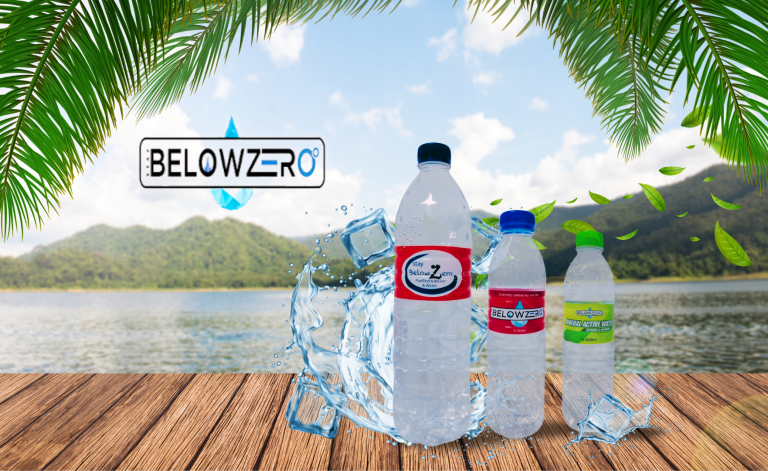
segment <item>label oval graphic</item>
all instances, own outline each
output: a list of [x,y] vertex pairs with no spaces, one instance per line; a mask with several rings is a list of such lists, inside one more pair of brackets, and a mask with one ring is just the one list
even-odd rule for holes
[[414,254],[406,260],[403,267],[402,280],[407,289],[422,296],[435,297],[443,296],[453,291],[460,286],[462,278],[462,267],[460,261],[451,254],[438,250],[428,250]]

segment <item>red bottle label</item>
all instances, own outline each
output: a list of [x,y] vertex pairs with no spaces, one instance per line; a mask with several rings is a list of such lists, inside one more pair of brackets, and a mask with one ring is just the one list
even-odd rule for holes
[[470,288],[471,280],[470,272],[471,268],[471,249],[465,248],[438,246],[400,246],[395,248],[395,297],[401,299],[431,301],[449,301],[469,298],[471,294]]
[[544,330],[545,324],[544,316],[545,296],[545,290],[493,289],[489,289],[489,313],[488,329],[494,332],[506,334],[526,334],[539,332]]

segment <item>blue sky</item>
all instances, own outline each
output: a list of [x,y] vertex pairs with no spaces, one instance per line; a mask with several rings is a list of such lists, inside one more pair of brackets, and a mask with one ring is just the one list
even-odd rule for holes
[[[261,225],[276,233],[292,236],[316,233],[328,227],[341,227],[370,208],[384,207],[393,219],[401,196],[416,173],[416,150],[422,142],[446,142],[453,151],[453,172],[472,207],[490,210],[490,200],[505,197],[500,209],[530,207],[557,199],[559,205],[578,196],[577,204],[588,203],[588,189],[612,198],[641,190],[637,182],[659,185],[670,184],[718,162],[718,157],[701,143],[697,131],[678,126],[691,107],[683,108],[682,93],[673,94],[664,127],[644,156],[626,165],[610,145],[582,90],[577,89],[547,35],[533,26],[520,37],[515,36],[527,19],[520,17],[507,31],[481,12],[472,24],[463,4],[409,0],[392,13],[353,18],[339,16],[332,21],[279,28],[271,40],[244,47],[240,55],[232,54],[194,95],[186,95],[178,105],[137,125],[133,116],[120,123],[100,155],[75,182],[73,199],[64,196],[62,209],[41,230],[33,229],[0,245],[0,255],[17,255],[100,223],[121,227],[140,224],[156,228],[170,228],[197,214],[212,219],[232,217]],[[231,115],[241,137],[318,136],[325,140],[328,161],[326,184],[321,190],[256,190],[250,204],[235,212],[220,209],[206,190],[148,190],[140,187],[135,161],[142,137],[223,136]],[[688,168],[677,177],[662,177],[656,169],[669,164]],[[354,205],[346,217],[334,210],[342,205]]]

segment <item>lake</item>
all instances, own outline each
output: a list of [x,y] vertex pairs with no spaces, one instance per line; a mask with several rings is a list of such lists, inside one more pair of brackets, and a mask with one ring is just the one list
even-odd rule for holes
[[[291,342],[288,320],[291,291],[237,291],[225,292],[0,292],[0,372],[82,372],[97,373],[152,372],[161,373],[194,372],[297,372],[303,364],[300,355],[292,355],[283,348]],[[768,280],[616,284],[616,363],[643,360],[656,372],[768,372]],[[547,338],[547,372],[560,372],[563,315],[562,285],[548,285],[546,300]],[[325,324],[316,340],[322,346],[336,345],[345,314],[336,303],[350,292],[320,292],[315,305],[325,317]],[[473,295],[474,302],[487,307],[487,294],[480,292]],[[472,367],[473,372],[484,372],[485,355]]]

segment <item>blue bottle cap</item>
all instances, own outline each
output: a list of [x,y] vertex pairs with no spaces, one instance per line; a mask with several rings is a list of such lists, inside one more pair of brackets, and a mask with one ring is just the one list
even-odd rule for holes
[[451,161],[451,153],[450,149],[447,145],[439,143],[424,143],[418,149],[418,163],[420,164],[426,162],[442,162],[450,165]]
[[510,211],[506,211],[500,215],[500,224],[501,232],[505,234],[514,233],[533,234],[535,227],[535,217],[532,212],[521,210],[514,210]]

